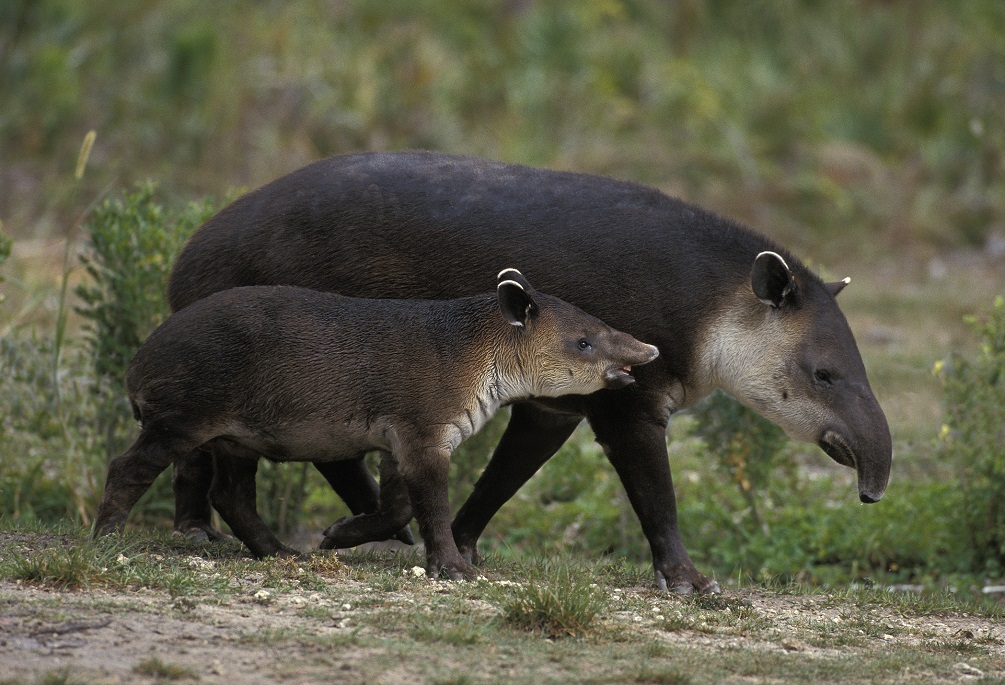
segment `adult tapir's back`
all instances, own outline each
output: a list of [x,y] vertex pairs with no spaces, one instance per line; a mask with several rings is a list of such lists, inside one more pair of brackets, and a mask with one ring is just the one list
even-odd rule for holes
[[[670,356],[672,363],[693,347],[688,332],[697,330],[713,296],[707,292],[696,298],[679,299],[669,294],[689,291],[695,270],[707,270],[700,253],[723,252],[722,246],[732,245],[738,267],[733,274],[722,270],[711,287],[732,288],[731,278],[746,278],[752,258],[766,246],[764,239],[739,232],[730,224],[645,186],[582,174],[557,172],[435,153],[412,152],[339,156],[312,164],[244,196],[212,218],[190,240],[177,261],[170,281],[169,302],[175,311],[212,292],[239,285],[289,284],[363,297],[453,298],[479,292],[485,273],[514,263],[549,290],[601,318],[661,341],[660,348],[675,347],[683,354]],[[660,326],[662,308],[673,309],[674,331]],[[748,240],[744,250],[735,245],[736,235]]]

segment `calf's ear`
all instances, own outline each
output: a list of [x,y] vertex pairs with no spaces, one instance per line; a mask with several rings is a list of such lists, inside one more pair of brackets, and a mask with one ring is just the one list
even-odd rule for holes
[[796,283],[792,274],[783,258],[775,252],[766,251],[758,254],[753,265],[751,276],[751,286],[754,293],[762,302],[775,308],[779,308],[796,293]]
[[537,306],[530,291],[515,280],[506,279],[499,282],[497,289],[498,302],[503,315],[510,324],[517,327],[524,327],[537,313]]
[[532,293],[534,289],[529,282],[520,271],[514,268],[502,269],[497,276],[497,282],[500,283],[506,280],[510,280],[515,282],[522,286],[526,291]]

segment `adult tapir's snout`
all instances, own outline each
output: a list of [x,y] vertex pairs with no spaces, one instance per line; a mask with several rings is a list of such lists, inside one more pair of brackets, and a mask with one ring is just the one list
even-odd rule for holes
[[866,504],[878,502],[883,496],[888,483],[892,465],[892,438],[885,415],[871,391],[866,387],[856,392],[857,401],[846,402],[843,414],[844,420],[825,429],[818,440],[818,444],[835,462],[856,469],[860,500]]

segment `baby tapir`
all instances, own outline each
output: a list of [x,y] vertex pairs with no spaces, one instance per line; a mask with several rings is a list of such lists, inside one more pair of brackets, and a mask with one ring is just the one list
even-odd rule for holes
[[[176,313],[152,333],[128,367],[126,385],[133,412],[143,429],[132,447],[111,462],[105,490],[95,524],[96,536],[119,529],[133,506],[159,473],[179,457],[206,458],[199,447],[212,442],[216,473],[211,491],[212,503],[240,540],[257,556],[296,553],[279,542],[256,513],[254,476],[259,454],[276,461],[331,461],[354,458],[367,449],[381,451],[383,479],[403,483],[388,490],[400,496],[375,515],[379,522],[388,509],[408,510],[400,494],[406,492],[426,546],[428,572],[458,578],[474,573],[458,551],[451,532],[447,482],[450,452],[478,429],[503,405],[532,397],[587,394],[632,383],[631,367],[653,361],[659,351],[557,298],[536,292],[518,270],[508,269],[499,274],[496,294],[441,301],[360,299],[286,286],[249,286],[216,293]],[[356,527],[367,528],[364,517]]]

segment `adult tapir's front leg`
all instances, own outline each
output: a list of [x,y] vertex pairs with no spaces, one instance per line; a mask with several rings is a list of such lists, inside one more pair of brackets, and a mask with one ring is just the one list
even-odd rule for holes
[[603,410],[590,414],[588,419],[599,443],[617,472],[651,547],[657,585],[661,589],[686,594],[697,592],[705,594],[720,592],[717,582],[699,573],[689,556],[681,538],[678,526],[676,502],[666,446],[666,423],[661,412],[649,412],[637,402],[623,396],[601,404]]
[[407,544],[414,544],[408,525],[413,515],[407,488],[390,454],[383,452],[380,458],[380,502],[377,512],[358,514],[353,516],[340,518],[324,531],[324,538],[319,546],[320,550],[353,547],[369,542],[389,539],[393,536],[402,541],[402,532],[408,532]]
[[454,537],[461,554],[468,562],[477,563],[477,541],[493,516],[542,465],[556,453],[582,420],[580,415],[554,413],[530,404],[522,403],[513,406],[509,423],[492,457],[476,483],[471,494],[457,513],[452,524]]

